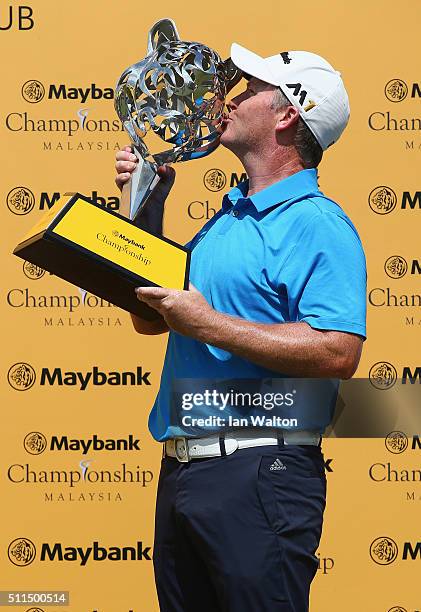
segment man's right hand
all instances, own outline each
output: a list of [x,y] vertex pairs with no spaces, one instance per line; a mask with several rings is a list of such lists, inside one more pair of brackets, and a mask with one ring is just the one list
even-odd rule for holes
[[[132,153],[131,146],[127,146],[116,153],[116,162],[115,166],[117,174],[115,181],[117,186],[121,191],[124,184],[129,180],[132,173],[136,168],[138,161],[137,156]],[[150,197],[148,201],[148,205],[162,205],[165,201],[174,183],[176,174],[174,169],[168,165],[158,166],[158,173],[160,180]]]

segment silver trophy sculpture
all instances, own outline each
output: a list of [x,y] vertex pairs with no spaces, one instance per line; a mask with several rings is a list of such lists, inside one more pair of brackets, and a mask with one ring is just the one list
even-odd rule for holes
[[[210,154],[219,144],[226,94],[241,79],[241,73],[232,63],[230,59],[223,61],[217,52],[200,43],[181,41],[174,22],[170,19],[161,19],[151,29],[148,36],[148,57],[124,70],[117,84],[115,98],[115,109],[132,142],[132,151],[140,159],[130,181],[123,188],[120,211],[125,216],[135,221],[159,180],[157,169],[161,164],[198,158]],[[172,146],[162,152],[163,142]]]

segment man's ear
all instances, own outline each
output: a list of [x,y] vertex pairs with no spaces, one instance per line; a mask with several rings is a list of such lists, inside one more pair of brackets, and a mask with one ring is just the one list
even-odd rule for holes
[[279,111],[277,120],[276,125],[276,130],[278,133],[283,131],[287,129],[297,123],[300,117],[299,110],[295,106],[289,105]]

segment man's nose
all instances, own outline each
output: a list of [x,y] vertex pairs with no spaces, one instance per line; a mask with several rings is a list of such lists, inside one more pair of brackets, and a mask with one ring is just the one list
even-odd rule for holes
[[234,99],[232,99],[228,101],[227,105],[226,105],[229,111],[230,112],[236,109],[237,108],[237,104],[234,101]]

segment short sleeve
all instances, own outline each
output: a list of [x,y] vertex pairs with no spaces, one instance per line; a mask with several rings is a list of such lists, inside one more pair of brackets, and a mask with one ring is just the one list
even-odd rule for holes
[[280,283],[287,292],[290,321],[304,321],[316,329],[341,331],[354,333],[366,338],[366,298],[367,276],[365,255],[360,239],[354,227],[344,218],[332,212],[321,212],[308,222],[303,232],[280,272]]

